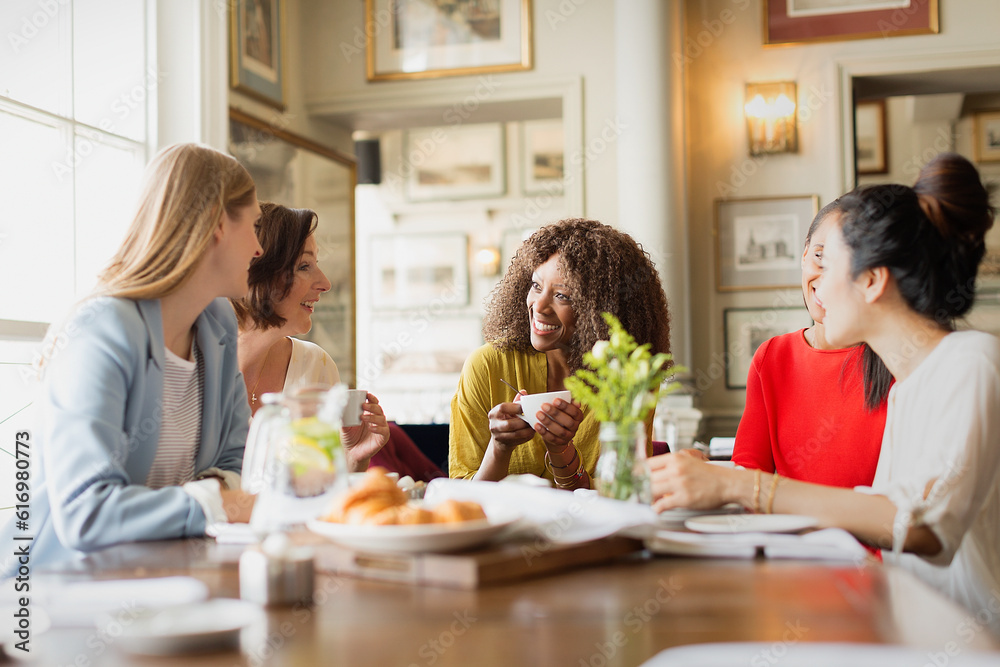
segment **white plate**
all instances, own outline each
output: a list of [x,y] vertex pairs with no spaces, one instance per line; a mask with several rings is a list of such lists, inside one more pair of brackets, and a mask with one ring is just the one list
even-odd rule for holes
[[318,520],[308,521],[307,526],[310,530],[339,544],[358,550],[401,553],[444,552],[466,549],[486,543],[518,519],[517,515],[508,511],[489,511],[485,520],[440,524],[372,526],[340,524]]
[[157,656],[235,649],[239,648],[239,633],[245,627],[263,618],[262,610],[258,605],[237,599],[213,599],[205,602],[181,605],[145,612],[124,628],[118,642],[122,649],[132,653]]
[[778,514],[737,514],[733,515],[720,515],[700,516],[688,519],[684,523],[685,527],[693,531],[705,533],[721,533],[728,534],[754,532],[781,533],[790,533],[816,527],[818,523],[815,518],[806,516]]
[[658,524],[666,526],[678,527],[683,526],[684,522],[689,519],[702,516],[715,515],[736,515],[745,513],[744,508],[738,504],[732,503],[719,508],[707,510],[700,510],[684,508],[677,508],[663,511],[658,514]]

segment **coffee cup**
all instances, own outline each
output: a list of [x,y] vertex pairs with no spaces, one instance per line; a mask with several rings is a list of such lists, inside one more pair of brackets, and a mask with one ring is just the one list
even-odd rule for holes
[[363,411],[362,404],[366,402],[368,390],[360,389],[349,389],[347,392],[347,400],[342,415],[342,426],[347,427],[357,426],[361,424],[361,416]]
[[518,402],[522,409],[523,414],[518,416],[533,427],[539,422],[536,416],[542,405],[547,403],[551,404],[557,399],[561,399],[567,402],[571,402],[571,392],[567,390],[522,395]]

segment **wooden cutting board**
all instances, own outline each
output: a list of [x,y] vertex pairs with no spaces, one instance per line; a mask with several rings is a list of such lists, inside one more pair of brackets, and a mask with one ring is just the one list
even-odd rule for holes
[[342,575],[419,585],[469,589],[563,571],[568,568],[599,564],[643,549],[642,541],[624,537],[613,537],[572,545],[559,545],[543,542],[505,543],[457,553],[430,553],[408,554],[365,552],[336,545],[317,535],[302,535],[296,542],[310,544],[316,551],[316,570]]

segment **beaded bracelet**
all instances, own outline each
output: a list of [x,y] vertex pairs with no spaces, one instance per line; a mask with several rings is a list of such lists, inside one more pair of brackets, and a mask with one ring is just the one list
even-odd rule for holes
[[775,472],[773,475],[766,506],[765,513],[769,514],[773,513],[773,504],[777,486],[780,478],[779,474]]
[[570,462],[563,466],[557,466],[551,462],[550,454],[547,450],[544,456],[546,464],[550,469],[555,468],[564,469],[569,468],[578,457],[578,450],[574,449],[574,455]]
[[[587,473],[581,461],[575,473],[569,477],[559,477],[553,474],[556,484],[559,488],[572,488],[576,487],[587,477]],[[569,480],[569,483],[563,483],[563,480]]]

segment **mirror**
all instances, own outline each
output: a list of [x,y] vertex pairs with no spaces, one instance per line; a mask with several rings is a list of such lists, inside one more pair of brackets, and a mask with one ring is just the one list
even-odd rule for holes
[[248,170],[255,181],[259,200],[275,202],[293,208],[313,209],[318,215],[316,238],[320,251],[320,267],[332,284],[331,290],[322,296],[313,314],[313,328],[304,338],[317,344],[331,355],[338,367],[342,381],[352,387],[356,386],[356,333],[354,188],[356,180],[356,165],[353,158],[272,125],[231,107],[230,116],[229,150]]
[[[1000,185],[1000,159],[981,149],[983,145],[991,146],[990,125],[983,120],[995,116],[1000,107],[1000,66],[964,67],[917,72],[905,72],[852,77],[854,108],[854,154],[849,158],[854,167],[854,182],[859,185],[891,182],[913,184],[920,169],[932,156],[944,151],[954,151],[970,159],[979,169],[984,182],[994,193]],[[986,237],[987,253],[980,268],[977,304],[975,310],[979,311],[986,301],[996,302],[1000,297],[1000,225],[995,225]],[[1000,140],[992,139],[1000,149]]]

